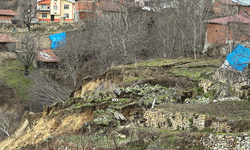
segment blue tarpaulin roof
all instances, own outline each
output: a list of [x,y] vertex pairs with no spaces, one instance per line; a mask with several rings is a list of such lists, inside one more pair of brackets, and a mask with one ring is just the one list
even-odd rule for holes
[[229,55],[228,53],[227,59],[228,63],[235,69],[240,71],[244,71],[244,70],[247,66],[248,63],[250,63],[250,49],[248,49],[245,47],[241,45],[238,45],[238,46],[234,48],[233,53],[232,51]]
[[62,46],[66,41],[66,33],[64,32],[56,34],[54,34],[49,36],[50,39],[52,40],[51,49],[56,49]]

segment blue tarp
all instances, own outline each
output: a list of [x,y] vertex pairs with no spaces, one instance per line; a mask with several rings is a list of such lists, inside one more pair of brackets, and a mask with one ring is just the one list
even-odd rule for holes
[[56,34],[54,34],[49,36],[50,39],[52,40],[51,49],[56,49],[60,47],[66,43],[66,33],[64,32]]
[[248,49],[245,47],[241,45],[238,45],[238,46],[234,48],[233,52],[232,52],[229,54],[228,54],[227,58],[226,58],[229,64],[235,69],[240,71],[244,71],[244,70],[247,66],[248,63],[250,63],[250,49]]

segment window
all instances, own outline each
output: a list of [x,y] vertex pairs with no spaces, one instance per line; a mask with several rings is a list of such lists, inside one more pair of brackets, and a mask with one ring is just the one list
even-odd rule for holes
[[44,4],[40,5],[43,7],[40,8],[45,9],[46,9],[46,5]]
[[57,10],[57,5],[54,5],[54,10]]
[[69,14],[67,13],[65,13],[64,16],[65,18],[69,18]]
[[54,0],[54,2],[57,2],[57,0]]
[[69,5],[64,5],[64,9],[69,9]]
[[42,18],[47,18],[47,14],[46,13],[42,13]]

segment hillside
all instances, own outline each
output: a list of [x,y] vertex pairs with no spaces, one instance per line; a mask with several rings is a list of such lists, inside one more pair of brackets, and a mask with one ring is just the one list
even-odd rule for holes
[[[161,59],[114,67],[100,75],[95,77],[86,77],[82,82],[74,96],[64,103],[59,102],[43,108],[43,112],[39,113],[26,112],[23,117],[21,125],[15,133],[0,143],[0,147],[5,150],[18,149],[52,149],[76,149],[81,148],[90,149],[94,148],[99,149],[195,149],[204,149],[244,147],[247,148],[250,138],[248,133],[250,129],[250,119],[248,113],[250,109],[247,100],[239,99],[233,89],[231,90],[232,96],[225,99],[213,97],[224,83],[213,81],[213,73],[218,67],[220,61],[216,59],[202,59],[198,60],[190,59],[175,59],[171,60],[167,59]],[[214,86],[209,89],[200,83],[206,81],[211,81]],[[151,108],[154,100],[155,100],[154,108]]]

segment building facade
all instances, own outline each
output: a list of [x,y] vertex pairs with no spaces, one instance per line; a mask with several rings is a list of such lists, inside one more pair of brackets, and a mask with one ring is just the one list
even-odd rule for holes
[[246,0],[214,0],[214,11],[215,15],[220,16],[237,15],[237,14],[250,13],[250,1]]
[[37,3],[38,6],[37,7],[38,11],[37,12],[38,21],[45,21],[49,22],[53,21],[57,22],[61,20],[62,17],[65,17],[65,21],[72,21],[74,20],[75,0],[38,0]]

